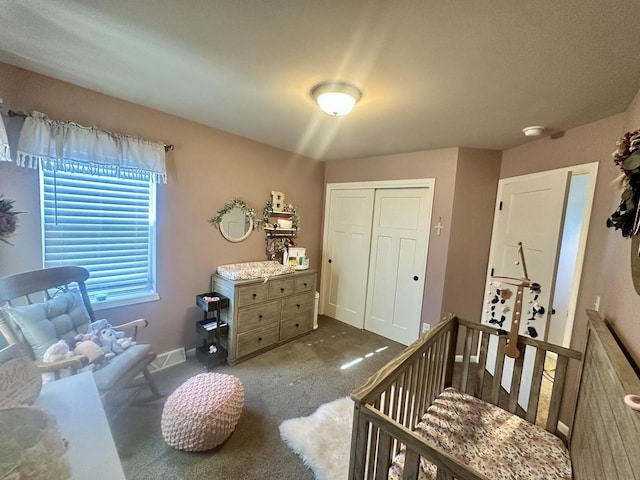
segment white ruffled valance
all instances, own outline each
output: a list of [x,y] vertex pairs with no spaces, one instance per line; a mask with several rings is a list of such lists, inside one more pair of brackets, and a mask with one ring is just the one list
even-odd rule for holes
[[134,137],[101,131],[93,127],[85,127],[72,122],[63,122],[50,119],[40,112],[34,112],[26,118],[20,136],[17,148],[17,164],[24,167],[37,168],[39,164],[44,168],[67,172],[135,179],[148,179],[155,183],[166,183],[165,145]]

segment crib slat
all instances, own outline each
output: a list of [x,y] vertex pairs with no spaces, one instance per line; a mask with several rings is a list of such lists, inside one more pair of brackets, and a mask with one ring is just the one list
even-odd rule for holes
[[519,348],[522,353],[515,361],[514,370],[513,368],[511,383],[508,406],[508,411],[512,413],[516,413],[518,403],[518,399],[520,387],[520,382],[522,374],[523,365],[525,354],[525,346],[519,346]]
[[458,331],[458,320],[455,316],[455,321],[451,323],[451,329],[447,336],[448,346],[448,353],[445,376],[445,386],[453,386],[453,373],[455,362],[455,356],[457,339]]
[[478,366],[475,393],[476,398],[482,398],[482,393],[484,385],[484,381],[486,372],[486,366],[488,350],[488,346],[490,335],[485,332],[480,332],[481,338],[481,342],[479,359]]
[[556,369],[550,403],[546,426],[546,430],[554,434],[557,429],[558,421],[565,381],[568,363],[568,359],[563,356],[558,356],[557,360]]
[[377,457],[376,462],[376,471],[375,480],[388,480],[388,473],[391,455],[391,436],[383,430],[380,430],[379,436]]
[[434,398],[443,391],[445,369],[447,358],[449,351],[447,338],[444,335],[439,341],[439,354],[437,363],[436,368],[437,375],[435,389],[433,397]]
[[443,467],[438,467],[437,470],[436,476],[436,480],[454,480],[454,478],[452,474],[446,471],[445,471]]
[[544,372],[544,364],[546,356],[546,351],[540,348],[536,349],[536,357],[535,357],[531,383],[530,395],[525,419],[531,423],[535,423],[536,418],[540,392],[543,372]]
[[430,349],[424,353],[420,356],[418,364],[418,373],[416,385],[416,408],[414,425],[419,422],[422,415],[424,411],[423,408],[423,398],[424,394],[423,383],[425,376],[425,365],[427,362]]
[[408,448],[407,447],[405,455],[405,462],[403,472],[403,480],[417,480],[418,476],[420,460],[418,453]]
[[370,441],[369,445],[368,452],[366,475],[364,478],[369,479],[373,479],[375,471],[377,455],[378,455],[378,442],[380,429],[375,424],[371,424],[370,435]]
[[468,385],[469,367],[471,354],[471,350],[474,332],[471,328],[466,328],[465,337],[464,349],[463,356],[463,363],[460,381],[460,386],[459,390],[463,392],[468,393],[467,387]]
[[435,392],[438,374],[438,360],[440,353],[440,342],[436,342],[432,350],[431,365],[430,367],[429,382],[427,386],[427,393],[425,399],[425,404],[423,408],[423,412],[430,406],[433,401],[435,397]]
[[360,414],[360,408],[359,406],[354,410],[354,415],[352,443],[352,462],[350,466],[349,478],[364,478],[365,465],[367,452],[369,450],[368,445],[369,423]]
[[504,362],[505,356],[504,351],[507,339],[507,336],[500,336],[498,339],[498,344],[495,368],[491,392],[491,398],[489,402],[497,406],[499,402],[499,396],[501,388],[501,381],[503,373]]

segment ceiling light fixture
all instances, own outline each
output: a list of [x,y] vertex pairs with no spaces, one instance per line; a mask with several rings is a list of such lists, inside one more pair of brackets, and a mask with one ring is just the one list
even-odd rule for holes
[[522,130],[525,136],[529,136],[529,137],[541,135],[544,129],[544,126],[528,126],[530,127],[526,127]]
[[360,99],[362,95],[359,89],[352,85],[341,82],[324,82],[314,86],[311,90],[311,95],[323,111],[332,116],[342,116],[349,113]]

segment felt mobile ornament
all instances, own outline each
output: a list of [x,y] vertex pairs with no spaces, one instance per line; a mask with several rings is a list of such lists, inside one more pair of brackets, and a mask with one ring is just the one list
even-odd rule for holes
[[[501,328],[496,331],[500,335],[508,335],[508,339],[505,348],[504,353],[511,358],[518,358],[521,353],[517,346],[517,341],[520,325],[522,311],[523,293],[525,288],[536,294],[539,293],[541,288],[539,284],[531,281],[527,271],[522,242],[518,242],[518,247],[516,264],[522,266],[523,273],[523,277],[519,278],[502,276],[493,276],[492,278],[497,279],[501,282],[507,284],[517,286],[511,328],[509,332],[507,332]],[[497,295],[502,297],[504,295],[502,303],[511,297],[511,290],[505,289],[500,291]],[[537,336],[537,331],[532,327],[528,327],[528,334],[533,338]],[[502,328],[502,324],[496,321],[500,326]]]

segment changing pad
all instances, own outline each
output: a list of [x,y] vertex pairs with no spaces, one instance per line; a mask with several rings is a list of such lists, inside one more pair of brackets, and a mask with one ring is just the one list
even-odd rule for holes
[[250,279],[263,278],[267,279],[272,276],[292,273],[296,272],[294,266],[285,266],[276,261],[259,261],[257,262],[246,262],[233,264],[221,265],[217,267],[217,273],[223,277],[232,280],[246,280]]

